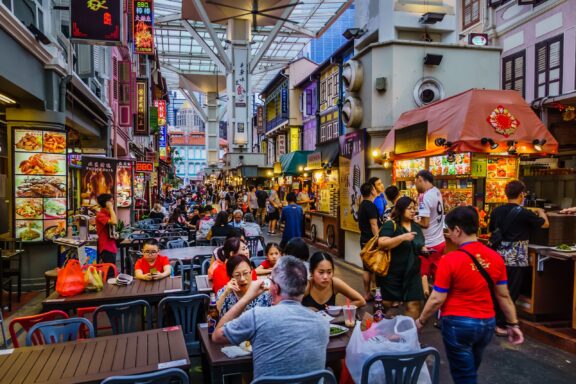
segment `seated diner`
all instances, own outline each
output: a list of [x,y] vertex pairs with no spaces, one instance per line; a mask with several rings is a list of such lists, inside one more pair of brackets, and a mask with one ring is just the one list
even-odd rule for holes
[[151,281],[152,280],[159,280],[167,277],[171,275],[171,266],[168,257],[159,255],[159,248],[158,241],[153,238],[145,241],[142,249],[143,257],[136,262],[134,267],[136,279]]

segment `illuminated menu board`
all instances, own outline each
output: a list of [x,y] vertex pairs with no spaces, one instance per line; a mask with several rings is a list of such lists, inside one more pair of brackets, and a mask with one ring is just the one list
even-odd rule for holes
[[38,242],[66,236],[67,192],[67,148],[66,133],[52,130],[25,128],[14,128],[14,186],[15,214],[15,232],[16,238],[21,238],[23,242]]
[[81,40],[84,44],[90,41],[112,45],[117,45],[121,43],[121,29],[122,7],[123,0],[75,0],[70,2],[71,8],[71,25],[72,23],[71,38],[74,40]]
[[515,157],[508,157],[504,156],[500,157],[494,156],[489,156],[487,160],[486,194],[485,201],[487,203],[505,203],[507,200],[505,193],[505,185],[512,179],[518,178],[518,159]]
[[471,158],[470,153],[459,153],[453,155],[455,161],[449,161],[448,155],[430,157],[429,162],[429,171],[435,176],[445,176],[468,175],[471,173]]
[[132,161],[120,161],[117,163],[116,174],[116,201],[117,207],[127,208],[131,206],[132,202]]
[[146,54],[150,55],[154,53],[153,19],[153,0],[134,0],[134,10],[133,14],[134,18],[133,23],[133,32],[135,53],[140,54]]
[[425,158],[417,159],[399,160],[395,161],[395,178],[406,179],[414,178],[419,171],[425,169]]

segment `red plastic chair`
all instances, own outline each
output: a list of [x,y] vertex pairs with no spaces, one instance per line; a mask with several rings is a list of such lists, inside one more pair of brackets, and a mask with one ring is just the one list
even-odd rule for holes
[[116,267],[114,264],[110,263],[104,263],[100,264],[87,264],[83,266],[82,267],[82,272],[86,271],[90,266],[95,267],[98,272],[100,272],[102,278],[104,282],[106,282],[109,270],[112,268],[114,272],[114,277],[118,276],[118,272]]
[[[11,321],[9,325],[9,331],[11,338],[14,347],[19,347],[17,332],[15,328],[17,324],[26,332],[28,332],[30,328],[36,324],[41,322],[62,319],[68,319],[69,317],[67,313],[59,310],[54,310],[47,312],[36,315],[24,317],[16,318]],[[32,336],[32,338],[34,345],[40,345],[44,343],[41,337],[36,331],[36,334]]]

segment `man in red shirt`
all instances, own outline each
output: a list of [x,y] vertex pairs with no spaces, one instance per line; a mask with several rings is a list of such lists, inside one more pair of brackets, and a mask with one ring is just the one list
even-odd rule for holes
[[171,266],[168,257],[159,255],[159,248],[157,240],[152,238],[145,241],[142,249],[143,257],[138,260],[135,264],[135,278],[142,280],[159,280],[171,275]]
[[115,226],[117,223],[117,218],[114,209],[114,202],[112,194],[102,194],[97,197],[98,204],[101,208],[96,217],[96,225],[98,240],[97,250],[99,262],[116,264],[117,245],[115,239],[110,238],[109,226]]
[[[503,259],[498,253],[478,242],[476,236],[479,226],[478,215],[474,207],[455,207],[446,217],[445,221],[448,228],[449,239],[460,248],[445,255],[439,262],[433,290],[419,319],[416,320],[416,326],[421,330],[428,318],[441,308],[442,335],[454,384],[475,384],[477,380],[477,373],[484,349],[491,340],[496,326],[494,305],[498,305],[506,317],[509,342],[520,345],[524,340],[522,332],[519,327],[515,308],[508,291],[506,269]],[[497,304],[493,303],[491,290],[486,279],[476,266],[473,256],[493,282]]]

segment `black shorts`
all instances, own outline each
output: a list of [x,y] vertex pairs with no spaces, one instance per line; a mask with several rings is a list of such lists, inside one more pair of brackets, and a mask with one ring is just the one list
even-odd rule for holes
[[279,220],[279,214],[278,210],[273,211],[275,212],[268,212],[268,219],[271,220]]

